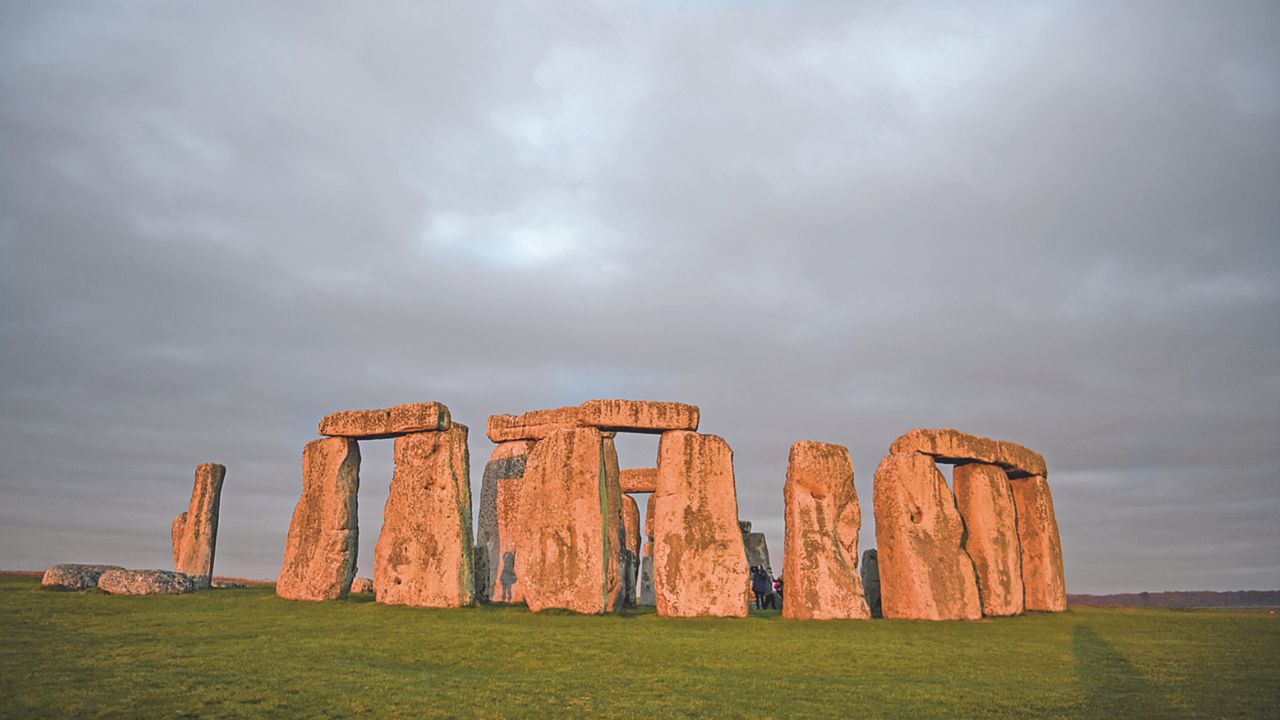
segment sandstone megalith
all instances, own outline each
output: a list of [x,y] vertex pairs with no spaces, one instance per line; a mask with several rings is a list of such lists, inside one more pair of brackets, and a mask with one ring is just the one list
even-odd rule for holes
[[644,523],[644,535],[645,539],[642,552],[639,585],[639,595],[638,604],[646,606],[654,606],[656,601],[653,577],[653,534],[655,510],[655,494],[650,494],[646,503]]
[[870,616],[857,566],[861,514],[854,484],[854,470],[848,450],[844,446],[808,441],[792,444],[784,490],[786,530],[784,552],[785,601],[782,610],[783,617],[791,619],[866,619]]
[[1013,477],[1032,475],[1047,476],[1045,460],[1040,454],[1015,443],[976,436],[953,429],[928,429],[916,428],[898,438],[891,444],[890,454],[919,453],[932,456],[939,462],[946,464],[954,464],[972,461],[1001,466]]
[[540,440],[557,431],[577,427],[592,427],[606,431],[644,432],[655,433],[678,429],[697,430],[700,410],[695,406],[681,403],[627,400],[590,400],[580,405],[526,412],[520,415],[505,414],[489,416],[486,428],[487,435],[492,442],[519,440]]
[[523,601],[523,593],[515,571],[516,535],[519,523],[521,485],[529,453],[534,445],[533,441],[520,440],[500,443],[493,449],[483,474],[478,522],[476,555],[478,600],[485,602],[497,601],[518,603]]
[[346,596],[354,576],[358,543],[357,508],[360,455],[357,441],[348,438],[334,437],[311,441],[304,447],[302,464],[303,490],[293,515],[286,542],[283,564],[276,588],[277,595],[285,599],[318,601],[339,599]]
[[122,566],[94,564],[60,564],[48,568],[42,577],[41,585],[46,588],[76,591],[87,590],[97,587],[100,576],[110,570],[125,570]]
[[767,539],[765,533],[751,532],[742,533],[745,552],[748,566],[759,566],[771,570],[771,561],[767,545]]
[[952,474],[957,506],[964,521],[966,532],[964,548],[973,562],[979,588],[983,614],[989,616],[1017,615],[1023,611],[1023,589],[1020,546],[1017,533],[1016,512],[1010,481],[1004,469],[991,464],[972,463],[956,466]]
[[323,418],[319,424],[319,435],[345,437],[360,439],[386,439],[412,433],[449,430],[451,420],[448,408],[437,402],[403,404],[379,410],[353,410],[334,413]]
[[657,468],[628,468],[620,471],[620,483],[623,493],[652,493],[656,488]]
[[378,603],[430,607],[459,607],[473,605],[475,588],[467,426],[454,423],[448,431],[410,434],[396,438],[394,449],[394,472],[380,536],[375,546],[373,581]]
[[[973,564],[962,546],[964,526],[951,491],[929,454],[911,453],[886,455],[874,475],[874,504],[883,615],[888,619],[975,620],[981,618],[981,607]],[[795,581],[788,577],[788,591]]]
[[1065,577],[1059,529],[1047,480],[1041,475],[1011,481],[1013,498],[1017,511],[1017,531],[1021,554],[1022,577],[1026,610],[1037,611],[1060,612],[1066,609]]
[[159,570],[137,570],[113,569],[102,573],[98,581],[98,589],[113,595],[167,595],[188,593],[198,589],[195,581],[184,573]]
[[863,551],[860,571],[865,597],[871,616],[878,619],[883,617],[881,602],[881,597],[877,550],[873,548]]
[[657,487],[655,493],[654,546],[654,584],[658,614],[665,616],[747,616],[749,580],[742,534],[738,524],[736,495],[731,449],[721,437],[679,430],[663,433],[659,444]]
[[638,576],[640,568],[641,538],[640,518],[638,504],[634,498],[624,494],[622,498],[623,520],[625,540],[624,569],[624,586],[623,590],[624,604],[630,606],[636,604]]
[[610,612],[619,604],[622,588],[623,525],[617,459],[609,442],[594,428],[567,428],[556,431],[537,443],[529,455],[522,480],[520,517],[514,564],[529,609],[535,612],[548,608],[564,608],[585,614]]
[[374,592],[372,579],[365,577],[357,577],[353,579],[349,594],[365,594]]
[[178,515],[172,524],[171,531],[175,570],[190,576],[199,588],[209,588],[212,576],[219,515],[220,495],[226,471],[225,465],[207,462],[196,467],[192,493],[188,510]]

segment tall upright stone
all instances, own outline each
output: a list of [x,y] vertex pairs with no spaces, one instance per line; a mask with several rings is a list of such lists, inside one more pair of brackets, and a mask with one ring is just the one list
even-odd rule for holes
[[461,607],[473,604],[475,587],[467,426],[453,423],[447,431],[408,434],[396,438],[394,446],[394,474],[385,508],[382,530],[375,548],[373,585],[377,601],[381,603],[427,607]]
[[883,613],[889,619],[976,620],[981,618],[981,606],[973,564],[962,546],[964,526],[951,491],[931,456],[912,452],[885,456],[875,474],[873,493]]
[[623,587],[622,572],[623,526],[617,458],[612,446],[595,428],[566,428],[554,431],[537,443],[528,457],[521,489],[522,506],[514,570],[518,577],[529,609],[535,612],[548,608],[561,608],[589,614],[610,612],[618,605]]
[[632,496],[623,494],[622,499],[624,532],[625,538],[623,604],[629,606],[635,605],[637,601],[637,586],[641,560],[641,537],[640,518],[638,504]]
[[310,441],[304,448],[302,462],[303,489],[293,515],[286,542],[283,564],[276,588],[277,595],[285,599],[318,601],[340,599],[348,594],[355,573],[358,543],[357,508],[360,456],[358,444],[353,438],[332,437]]
[[784,552],[785,601],[782,608],[783,617],[791,619],[868,619],[870,615],[857,565],[861,514],[854,484],[854,470],[849,452],[844,446],[808,441],[792,444],[784,490],[786,530]]
[[864,595],[872,618],[883,618],[877,551],[874,547],[863,552],[860,568],[861,578],[864,590]]
[[[772,570],[766,535],[759,532],[752,532],[748,531],[742,533],[743,542],[748,566],[758,566]],[[750,523],[746,523],[749,529]]]
[[1022,613],[1024,605],[1020,550],[1017,531],[1016,512],[1010,480],[1005,470],[995,465],[975,462],[956,466],[952,474],[957,506],[964,521],[966,530],[964,548],[973,562],[977,577],[983,614],[987,616],[1006,616]]
[[1017,528],[1021,554],[1021,563],[1026,611],[1060,612],[1066,609],[1066,592],[1064,567],[1059,529],[1047,480],[1042,476],[1031,476],[1011,481],[1013,497],[1017,512]]
[[478,600],[517,603],[523,601],[523,592],[515,571],[516,553],[516,536],[519,525],[520,492],[529,453],[535,445],[533,441],[522,440],[499,443],[494,449],[485,467],[482,484],[478,522],[476,557]]
[[640,571],[638,604],[644,606],[654,606],[656,602],[653,574],[653,547],[654,541],[653,532],[653,523],[655,512],[654,494],[650,494],[646,503],[644,526],[645,541],[643,546]]
[[663,433],[659,445],[654,527],[654,583],[658,614],[665,616],[725,616],[746,617],[748,609],[749,583],[745,551],[739,526],[731,449],[721,437],[680,430]]
[[196,466],[193,488],[188,510],[179,514],[172,523],[171,532],[175,571],[189,575],[197,588],[210,588],[212,576],[219,515],[220,495],[226,471],[225,465],[213,463],[206,463]]

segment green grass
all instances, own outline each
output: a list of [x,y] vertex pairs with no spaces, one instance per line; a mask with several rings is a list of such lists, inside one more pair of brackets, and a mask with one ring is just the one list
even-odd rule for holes
[[774,612],[743,619],[660,619],[648,611],[604,617],[528,613],[518,608],[431,610],[376,605],[369,596],[322,604],[285,602],[264,587],[167,597],[129,597],[41,591],[33,578],[0,577],[0,715],[8,717],[485,717],[960,717],[1077,718],[1280,717],[1280,620],[1262,614],[1155,610],[1074,609],[1066,613],[970,623],[782,621]]

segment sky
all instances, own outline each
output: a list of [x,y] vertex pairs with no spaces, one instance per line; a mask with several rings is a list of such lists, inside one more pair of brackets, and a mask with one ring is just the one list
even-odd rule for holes
[[[814,439],[849,446],[864,517],[861,547],[873,547],[872,474],[894,438],[914,427],[949,427],[1026,444],[1047,457],[1071,592],[1280,589],[1280,5],[1271,2],[849,3],[575,3],[29,2],[0,1],[0,569],[38,569],[65,561],[171,568],[170,521],[187,506],[196,463],[226,464],[215,572],[221,575],[274,579],[300,484],[300,451],[327,412],[438,399],[469,427],[474,501],[491,444],[482,431],[487,416],[616,397],[691,402],[702,408],[701,428],[733,446],[740,516],[767,533],[775,571],[782,569],[783,486],[790,443]],[[391,442],[362,442],[360,575],[368,575],[391,472]],[[619,437],[623,467],[653,466],[657,438]]]

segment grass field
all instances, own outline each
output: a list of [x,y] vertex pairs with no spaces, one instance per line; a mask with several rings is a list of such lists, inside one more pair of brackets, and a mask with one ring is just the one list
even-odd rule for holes
[[1280,717],[1280,619],[1263,614],[1157,610],[1074,609],[1066,613],[967,623],[888,621],[816,623],[782,621],[774,612],[741,619],[684,620],[657,618],[650,610],[605,617],[526,613],[521,607],[430,610],[377,605],[367,595],[329,604],[281,602],[267,586],[168,597],[129,597],[41,591],[35,578],[0,577],[0,714],[6,717],[568,717],[956,717],[1079,718]]

